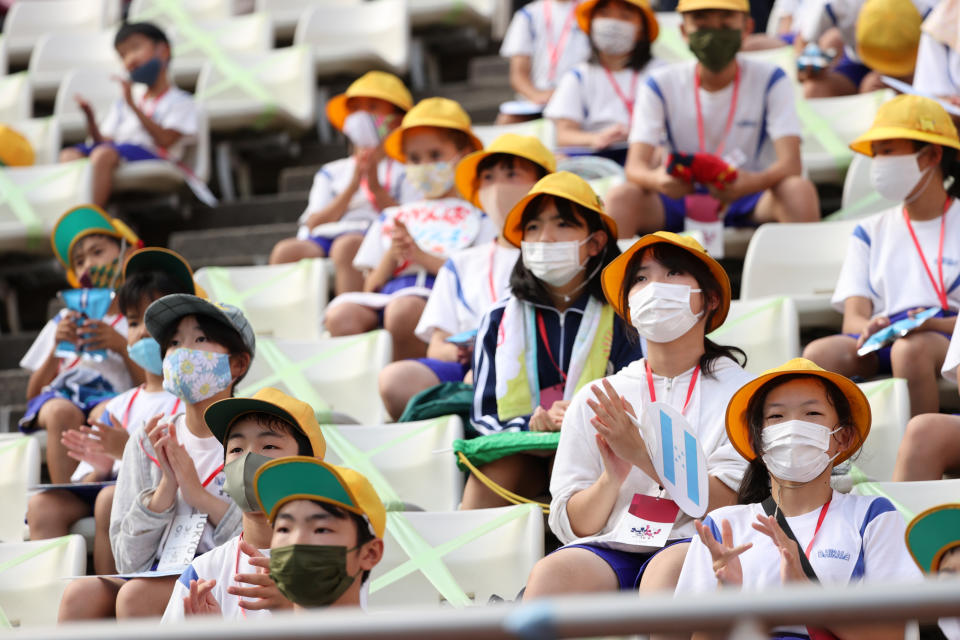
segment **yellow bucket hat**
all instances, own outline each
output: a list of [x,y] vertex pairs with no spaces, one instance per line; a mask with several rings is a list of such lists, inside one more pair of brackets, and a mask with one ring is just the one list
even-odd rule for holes
[[386,155],[404,164],[407,160],[402,147],[404,132],[417,127],[427,127],[446,128],[466,133],[473,142],[475,151],[483,149],[483,144],[473,133],[471,129],[471,121],[469,116],[459,103],[449,99],[437,97],[424,99],[411,108],[404,117],[400,126],[389,134],[384,141],[384,148]]
[[542,194],[563,198],[597,213],[608,230],[608,242],[616,242],[618,231],[616,221],[605,213],[601,199],[584,179],[566,170],[549,174],[537,182],[526,195],[509,212],[504,222],[503,237],[517,248],[521,246],[523,231],[520,225],[524,213],[528,205],[538,196]]
[[720,285],[722,292],[722,300],[706,331],[711,332],[722,325],[728,313],[732,297],[731,285],[728,275],[722,266],[708,254],[705,248],[694,238],[665,231],[658,231],[644,236],[604,268],[601,277],[602,288],[607,299],[619,315],[629,323],[629,310],[621,307],[621,292],[627,268],[634,255],[646,248],[656,244],[669,244],[685,250],[695,258],[703,262]]
[[345,120],[349,113],[348,102],[350,98],[361,97],[381,99],[394,105],[406,112],[412,108],[413,100],[409,91],[400,79],[394,75],[383,71],[370,71],[353,82],[343,94],[336,95],[327,102],[326,109],[327,119],[337,129],[341,131]]
[[728,405],[726,415],[726,431],[732,445],[746,460],[751,461],[758,456],[750,442],[748,419],[746,414],[749,403],[756,392],[766,383],[779,377],[795,374],[809,375],[821,378],[836,385],[850,403],[853,425],[859,435],[848,448],[837,457],[833,464],[839,464],[847,459],[857,451],[866,439],[871,427],[872,414],[868,400],[860,388],[845,376],[825,370],[805,358],[794,358],[780,366],[769,370],[740,388],[732,397]]
[[35,155],[34,150],[28,140],[18,132],[7,126],[0,124],[0,167],[5,166],[13,167],[30,166],[34,164],[35,160]]
[[852,142],[849,147],[854,151],[872,157],[871,142],[883,140],[900,139],[910,139],[960,149],[960,139],[951,118],[939,103],[931,99],[913,95],[900,95],[881,105],[878,110],[871,128]]
[[112,218],[101,208],[91,203],[70,209],[62,215],[54,226],[51,236],[51,243],[54,253],[66,270],[68,282],[74,287],[79,287],[79,280],[70,265],[70,257],[74,247],[80,239],[89,235],[105,235],[126,241],[130,248],[140,248],[142,243],[135,233],[124,223],[118,219]]
[[[647,40],[652,43],[657,38],[659,31],[659,26],[654,12],[646,0],[622,0],[640,9],[643,13],[645,17],[646,29],[649,32],[645,34]],[[589,35],[593,10],[601,0],[587,0],[576,6],[575,12],[576,18],[579,27],[585,34]]]
[[679,0],[676,11],[680,13],[712,9],[727,10],[748,13],[750,12],[749,0]]
[[473,152],[462,159],[457,165],[455,175],[455,182],[457,189],[462,196],[476,206],[481,207],[475,187],[477,176],[477,168],[482,161],[495,154],[510,154],[534,163],[551,173],[556,170],[556,160],[554,154],[541,143],[538,138],[509,133],[497,137],[485,150]]
[[857,52],[863,63],[872,69],[883,74],[899,77],[911,76],[915,68],[921,33],[922,16],[910,0],[868,0],[863,6],[857,19],[856,28],[856,42]]

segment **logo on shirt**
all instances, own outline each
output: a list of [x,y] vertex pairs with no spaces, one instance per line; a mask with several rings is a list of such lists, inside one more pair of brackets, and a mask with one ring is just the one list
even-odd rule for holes
[[829,548],[829,549],[818,550],[817,556],[818,558],[829,559],[835,559],[843,561],[850,561],[850,554],[841,550]]
[[759,123],[757,120],[744,119],[736,122],[736,126],[741,127],[745,127],[754,128],[758,127]]
[[638,539],[642,541],[651,539],[660,534],[662,529],[660,528],[653,530],[650,525],[645,525],[643,528],[631,527],[631,533],[636,535]]

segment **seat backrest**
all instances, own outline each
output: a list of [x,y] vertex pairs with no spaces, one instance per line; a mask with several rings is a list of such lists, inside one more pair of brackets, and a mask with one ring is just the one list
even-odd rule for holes
[[857,205],[857,217],[879,212],[899,205],[897,203],[886,199],[875,190],[870,179],[870,170],[871,158],[857,153],[853,157],[844,180],[841,205],[844,210]]
[[81,535],[69,535],[61,538],[4,544],[0,545],[0,563],[4,568],[0,573],[0,608],[14,627],[31,627],[56,624],[59,605],[64,590],[69,581],[65,579],[84,575],[86,566],[86,545]]
[[874,117],[879,106],[893,97],[895,93],[889,89],[846,96],[807,99],[806,102],[810,108],[823,118],[844,143],[848,144],[865,131],[873,121]]
[[51,117],[15,121],[8,123],[10,127],[25,137],[33,148],[35,156],[34,164],[38,165],[51,164],[58,162],[61,138],[58,124],[55,118]]
[[68,71],[76,69],[99,70],[122,76],[126,75],[113,46],[114,32],[106,31],[98,32],[69,32],[41,35],[38,40],[29,61],[28,69],[34,85],[54,85],[58,86]]
[[800,341],[797,309],[792,300],[785,296],[771,299],[741,300],[733,301],[725,323],[709,335],[710,339],[720,344],[742,348],[747,356],[746,369],[752,373],[759,374],[800,355]]
[[282,340],[262,337],[257,340],[256,353],[248,373],[237,392],[237,396],[248,396],[265,386],[276,387],[310,404],[321,414],[326,410],[338,411],[354,418],[361,424],[374,425],[383,423],[385,414],[378,390],[378,376],[380,371],[392,358],[392,342],[388,332],[379,330],[360,335],[305,341]]
[[[256,0],[254,12],[268,12],[276,35],[284,37],[292,37],[298,21],[308,9],[316,4],[315,0]],[[337,4],[353,4],[364,0],[325,0],[324,5]]]
[[948,479],[946,480],[902,482],[873,482],[854,485],[851,493],[859,495],[882,495],[891,500],[904,517],[908,521],[921,512],[941,504],[956,503],[960,494],[960,479]]
[[54,103],[54,115],[59,118],[84,118],[83,113],[76,101],[77,96],[83,97],[91,106],[98,121],[103,121],[114,102],[122,99],[121,88],[111,72],[105,69],[78,69],[70,69],[64,76],[60,84]]
[[745,257],[741,285],[741,300],[778,295],[819,295],[831,293],[835,287],[847,249],[850,235],[856,225],[856,221],[839,221],[811,223],[774,223],[761,225],[751,239]]
[[322,312],[328,300],[326,260],[316,259],[290,264],[265,266],[223,267],[209,267],[198,270],[196,274],[197,281],[215,301],[229,303],[242,308],[256,333],[283,339],[315,340],[320,338]]
[[31,0],[27,2],[16,2],[11,8],[4,22],[4,39],[11,52],[29,51],[40,35],[82,31],[98,31],[106,26],[106,0]]
[[[193,19],[199,21],[220,20],[228,18],[236,14],[236,0],[180,0],[174,3],[183,11]],[[132,0],[129,5],[128,16],[128,21],[156,21],[163,22],[164,4],[161,0]]]
[[[449,594],[456,594],[459,600],[454,605],[471,603],[484,606],[493,594],[512,601],[524,585],[534,564],[543,556],[543,515],[536,506],[527,504],[508,507],[466,511],[438,512],[387,512],[388,528],[385,538],[383,558],[371,573],[369,605],[373,608],[398,608],[416,605],[441,605],[445,600],[425,574],[429,573],[445,586]],[[401,519],[405,521],[426,544],[426,548],[408,548],[393,533]],[[439,554],[438,563],[411,564],[410,557],[419,560],[437,548],[453,541],[457,542]],[[452,585],[444,578],[452,578]]]
[[220,51],[228,53],[259,52],[269,51],[273,45],[273,37],[269,14],[262,12],[240,16],[230,17],[217,20],[197,21],[195,25],[201,29],[205,38],[203,42],[192,39],[189,35],[174,24],[168,27],[168,33],[173,49],[173,64],[184,61],[206,60],[209,56],[204,47],[212,41]]
[[[428,511],[452,511],[458,508],[462,495],[463,475],[458,469],[453,455],[439,452],[449,448],[453,440],[463,438],[463,424],[458,416],[445,416],[422,421],[371,426],[353,425],[323,427],[326,434],[329,429],[336,429],[340,435],[362,452],[390,484],[403,503]],[[335,438],[328,438],[326,461],[351,467],[349,452],[344,458],[338,450]]]
[[509,133],[535,137],[549,149],[553,151],[556,147],[556,137],[555,126],[552,120],[543,118],[515,124],[501,125],[478,125],[471,128],[474,134],[487,146],[500,136]]
[[27,72],[21,72],[16,74],[6,75],[0,75],[0,122],[7,122],[29,118],[32,113],[32,93]]
[[40,447],[36,439],[23,435],[0,439],[0,504],[4,505],[0,513],[0,543],[17,542],[23,540],[24,522],[27,506],[27,489],[40,481]]
[[[872,417],[872,424],[870,432],[860,451],[852,459],[852,464],[870,480],[879,481],[891,480],[897,456],[898,449],[910,417],[910,406],[909,393],[906,380],[895,378],[862,383],[860,386],[870,402]],[[860,474],[855,474],[855,479],[860,478]]]

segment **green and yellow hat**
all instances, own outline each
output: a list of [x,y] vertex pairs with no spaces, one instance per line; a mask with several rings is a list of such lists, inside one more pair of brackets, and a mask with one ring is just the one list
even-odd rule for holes
[[473,133],[471,129],[471,121],[469,116],[459,103],[450,99],[438,97],[432,97],[422,100],[409,110],[403,119],[400,126],[392,131],[384,140],[384,150],[387,156],[402,163],[406,163],[406,157],[403,151],[403,135],[405,131],[419,127],[425,127],[446,128],[466,133],[473,143],[475,151],[483,148],[483,144]]
[[407,112],[413,107],[413,100],[409,90],[397,76],[383,71],[370,71],[360,77],[351,84],[344,93],[333,97],[327,102],[326,109],[327,118],[334,127],[341,131],[346,119],[350,112],[348,102],[350,98],[361,97],[380,99],[390,103]]
[[960,138],[950,117],[942,106],[935,100],[915,95],[900,95],[881,105],[878,110],[871,128],[852,142],[849,147],[854,151],[872,157],[873,153],[871,143],[875,141],[898,139],[907,139],[960,149]]
[[867,438],[871,427],[872,415],[868,400],[860,388],[845,376],[825,370],[809,360],[802,358],[795,358],[778,367],[768,370],[739,389],[732,397],[728,404],[726,415],[726,431],[732,445],[746,460],[751,461],[758,457],[750,441],[747,411],[750,401],[757,391],[767,383],[779,377],[797,374],[819,377],[836,385],[850,403],[853,424],[858,436],[834,461],[834,465],[840,464],[856,452]]
[[694,238],[665,231],[659,231],[644,236],[604,268],[601,277],[602,288],[607,299],[621,317],[629,323],[629,309],[621,308],[621,290],[628,265],[636,253],[655,244],[669,244],[683,249],[705,265],[720,285],[722,292],[722,300],[708,327],[707,333],[721,326],[728,314],[732,297],[732,291],[729,276],[721,265],[707,253],[706,249]]
[[329,464],[315,458],[296,456],[276,459],[266,463],[258,469],[254,477],[254,488],[262,511],[272,524],[281,506],[296,500],[309,500],[334,505],[364,517],[377,538],[383,538],[386,524],[386,509],[370,482],[362,475],[354,470]]
[[920,513],[908,524],[905,534],[905,539],[908,550],[916,563],[924,573],[930,574],[938,571],[943,556],[949,551],[960,546],[960,504],[954,503],[936,506]]
[[321,459],[325,456],[326,446],[325,440],[313,409],[309,404],[292,397],[275,388],[265,387],[249,398],[228,398],[214,403],[208,407],[204,413],[204,419],[211,432],[225,446],[230,429],[235,422],[252,413],[264,413],[275,417],[287,423],[304,435],[310,443],[314,457]]
[[62,215],[55,225],[51,234],[51,245],[56,256],[66,269],[68,282],[75,287],[79,286],[79,280],[70,265],[70,258],[73,248],[80,239],[89,235],[104,235],[123,240],[132,248],[142,247],[142,242],[128,226],[118,219],[109,217],[107,213],[94,204],[86,204],[71,209]]
[[898,77],[906,77],[913,74],[916,63],[921,34],[921,26],[923,19],[911,0],[868,0],[863,5],[857,18],[856,27],[856,49],[859,57],[865,65],[882,74]]
[[457,165],[455,175],[455,182],[457,189],[462,196],[477,207],[481,207],[475,186],[477,178],[477,166],[487,158],[496,154],[507,154],[516,156],[534,163],[543,168],[548,174],[556,171],[556,159],[553,153],[543,145],[541,141],[536,137],[507,133],[496,138],[486,149],[473,152],[462,159]]
[[135,273],[154,271],[159,271],[168,274],[186,287],[187,293],[191,293],[200,297],[207,297],[206,292],[196,282],[191,268],[185,258],[176,252],[165,248],[157,247],[147,247],[131,252],[124,263],[122,275],[124,280]]
[[618,231],[616,221],[605,212],[600,198],[583,178],[571,172],[561,171],[549,174],[537,182],[526,195],[509,212],[504,222],[503,237],[516,247],[520,247],[523,235],[521,223],[525,210],[535,198],[541,195],[549,195],[565,199],[597,213],[607,228],[609,237],[607,242],[616,242]]
[[[647,41],[652,43],[657,38],[659,31],[659,26],[656,16],[649,3],[645,0],[623,0],[623,1],[640,9],[645,17],[646,26],[649,32],[645,34]],[[578,25],[585,34],[589,35],[593,11],[600,0],[587,0],[576,6],[575,14]]]

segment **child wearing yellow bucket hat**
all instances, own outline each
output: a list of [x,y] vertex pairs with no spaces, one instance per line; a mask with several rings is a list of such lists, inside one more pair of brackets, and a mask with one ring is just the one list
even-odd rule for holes
[[383,326],[392,335],[394,360],[424,356],[425,346],[414,331],[438,271],[452,252],[492,240],[497,232],[486,216],[470,203],[456,196],[455,165],[464,156],[483,147],[472,131],[470,117],[459,104],[446,98],[427,98],[418,103],[405,115],[401,124],[382,142],[387,156],[406,165],[406,180],[423,195],[421,200],[387,208],[369,228],[352,264],[364,273],[363,292],[342,293],[327,306],[324,324],[333,336],[352,335]]
[[[907,548],[921,571],[930,576],[937,575],[955,579],[960,572],[960,503],[950,503],[933,507],[918,514],[908,524],[905,537]],[[921,625],[920,638],[941,638],[947,640],[955,640],[960,637],[960,618],[940,618],[937,630]]]
[[[609,191],[610,213],[619,223],[622,238],[662,230],[677,232],[690,228],[707,228],[718,239],[723,226],[753,226],[767,222],[803,222],[819,220],[819,203],[814,185],[802,176],[800,145],[802,130],[796,110],[794,88],[784,71],[774,63],[737,55],[752,26],[747,0],[684,0],[676,7],[682,18],[681,28],[695,59],[653,69],[639,88],[630,131],[626,170],[628,181]],[[722,244],[711,243],[711,253],[718,254]],[[664,140],[667,152],[657,161]]]
[[[480,320],[474,355],[474,399],[470,418],[476,432],[493,436],[508,431],[558,432],[568,406],[576,391],[589,382],[640,357],[640,347],[627,341],[625,326],[602,296],[599,271],[620,253],[615,243],[616,225],[605,213],[599,197],[582,178],[564,170],[545,176],[514,206],[505,220],[503,234],[507,241],[521,248],[521,259],[517,261],[510,278],[511,296],[494,304]],[[521,454],[507,456],[479,469],[507,489],[532,499],[546,490],[549,477],[549,459]],[[461,508],[482,508],[504,504],[474,475],[469,477]]]
[[881,89],[885,87],[881,76],[890,76],[910,82],[916,65],[922,22],[921,14],[911,0],[867,0],[863,5],[857,18],[856,33],[856,47],[858,55],[865,65],[871,69],[859,86],[861,92]]
[[[903,543],[905,523],[888,498],[845,494],[833,490],[829,482],[835,466],[854,455],[869,434],[871,420],[870,405],[862,391],[850,379],[824,370],[799,357],[770,370],[740,388],[731,399],[726,411],[726,432],[735,450],[751,464],[739,490],[738,504],[711,511],[697,527],[679,577],[676,593],[686,595],[713,592],[720,588],[736,588],[747,592],[766,591],[786,584],[818,582],[831,585],[916,582],[920,576]],[[838,627],[829,631],[842,637],[891,637],[903,624],[890,623],[889,627]],[[825,637],[822,629],[798,627],[774,627],[772,637]]]
[[578,5],[576,11],[577,22],[583,32],[588,34],[593,54],[590,60],[577,65],[562,77],[544,111],[544,116],[554,121],[557,131],[557,146],[573,147],[595,151],[623,163],[626,155],[626,143],[637,94],[644,76],[657,64],[651,57],[651,45],[658,35],[659,28],[655,14],[646,0],[588,0]]
[[[572,591],[634,589],[661,583],[663,560],[676,552],[669,552],[655,564],[646,564],[663,546],[669,548],[695,534],[691,518],[662,500],[671,510],[655,521],[668,523],[668,532],[657,545],[635,535],[634,503],[657,498],[661,482],[649,459],[643,439],[627,411],[640,417],[653,401],[665,402],[683,413],[698,438],[707,460],[711,506],[730,504],[746,465],[731,449],[723,428],[722,413],[731,395],[750,377],[736,360],[739,350],[714,344],[705,335],[722,324],[730,305],[730,285],[725,271],[694,239],[664,232],[644,236],[603,270],[602,283],[607,301],[627,326],[634,343],[638,332],[645,341],[645,356],[585,386],[573,398],[565,415],[551,481],[550,528],[565,546],[535,566],[528,582],[526,597],[537,597]],[[575,565],[587,579],[573,586],[558,578]]]
[[204,419],[211,432],[224,445],[224,489],[243,513],[241,535],[196,558],[178,579],[163,615],[163,623],[183,620],[185,616],[211,614],[230,619],[264,617],[269,611],[290,608],[291,604],[280,592],[268,574],[272,528],[257,499],[254,484],[255,473],[270,460],[297,455],[323,460],[326,444],[313,407],[276,389],[265,387],[249,398],[230,398],[214,403],[204,413]]
[[[419,392],[443,382],[463,381],[472,361],[473,338],[483,314],[497,301],[509,295],[509,280],[520,251],[503,237],[502,230],[506,215],[537,181],[555,169],[555,156],[537,138],[506,133],[493,141],[487,149],[470,154],[458,163],[454,180],[461,195],[483,211],[501,232],[493,242],[454,252],[440,270],[415,332],[427,345],[427,357],[392,363],[380,371],[379,382],[381,396],[389,414],[396,420],[400,417],[411,398]],[[452,336],[457,342],[447,342]]]
[[960,0],[940,0],[927,15],[921,26],[921,33],[912,85],[922,95],[935,96],[951,100],[955,106],[960,102],[960,31],[957,27],[957,22],[960,17]]
[[359,291],[362,287],[363,277],[351,264],[366,230],[385,208],[420,198],[418,193],[404,179],[405,171],[403,163],[384,156],[382,140],[399,125],[402,118],[414,105],[410,93],[399,78],[384,71],[370,71],[353,82],[345,92],[330,99],[326,107],[327,118],[331,125],[346,135],[351,144],[351,155],[324,165],[315,175],[306,207],[300,217],[297,236],[280,241],[271,252],[270,264],[295,262],[301,259],[330,257],[335,263],[335,292]]
[[371,571],[382,559],[386,519],[385,507],[367,478],[353,470],[323,462],[314,458],[288,457],[267,462],[255,473],[254,486],[261,509],[273,527],[269,567],[270,576],[285,597],[294,604],[295,609],[323,607],[362,607],[362,589]]
[[[960,175],[960,167],[956,163],[960,140],[949,116],[936,101],[917,96],[901,95],[881,106],[870,129],[851,143],[852,150],[871,156],[871,184],[887,200],[899,204],[860,222],[854,230],[831,302],[844,315],[843,334],[819,339],[807,345],[804,355],[827,369],[846,375],[864,378],[887,374],[908,379],[912,415],[939,411],[936,371],[943,365],[960,300],[960,207],[956,200],[960,187],[955,179],[949,191],[944,187],[946,178]],[[896,322],[907,318],[920,309],[940,309],[909,334],[868,353],[860,351],[868,337]]]

